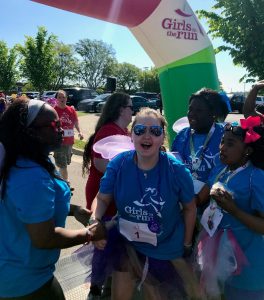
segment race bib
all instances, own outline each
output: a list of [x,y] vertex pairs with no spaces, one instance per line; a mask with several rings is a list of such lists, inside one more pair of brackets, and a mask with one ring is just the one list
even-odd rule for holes
[[63,130],[64,132],[64,137],[73,137],[74,135],[74,130],[72,129],[65,129]]
[[120,233],[130,241],[142,242],[152,244],[152,245],[157,246],[157,234],[151,231],[150,230],[148,224],[144,223],[137,223],[125,220],[126,219],[120,218],[119,219],[119,229]]
[[221,221],[223,217],[223,214],[219,208],[220,207],[217,207],[209,205],[205,210],[200,221],[202,225],[207,232],[210,236],[211,237],[213,236]]

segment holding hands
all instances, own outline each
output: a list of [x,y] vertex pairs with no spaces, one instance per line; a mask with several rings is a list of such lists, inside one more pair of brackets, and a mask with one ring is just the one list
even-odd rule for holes
[[91,237],[91,241],[93,241],[94,246],[99,249],[102,250],[105,248],[107,241],[107,232],[105,224],[100,220],[91,219],[89,223],[93,225],[88,226],[88,229],[90,233]]

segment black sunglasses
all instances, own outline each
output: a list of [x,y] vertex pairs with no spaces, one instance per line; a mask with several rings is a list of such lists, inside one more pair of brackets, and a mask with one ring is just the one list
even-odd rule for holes
[[244,137],[245,137],[246,133],[246,131],[239,126],[235,125],[230,124],[232,123],[227,123],[224,128],[225,131],[231,131],[232,133],[233,134],[237,136]]
[[148,126],[141,124],[137,124],[133,127],[133,131],[135,135],[140,136],[146,133],[147,129],[148,129],[150,134],[153,136],[158,137],[162,135],[163,131],[163,130],[162,126],[156,125]]

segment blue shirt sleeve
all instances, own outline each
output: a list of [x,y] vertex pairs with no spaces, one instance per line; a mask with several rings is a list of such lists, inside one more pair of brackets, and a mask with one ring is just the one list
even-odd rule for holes
[[101,178],[99,192],[105,194],[114,194],[114,188],[118,172],[120,170],[122,162],[124,161],[127,152],[117,155],[113,160],[112,159],[109,163],[103,177]]
[[188,128],[185,128],[180,131],[175,138],[172,144],[171,150],[172,152],[176,152],[176,151],[180,153],[182,157],[184,150],[185,145],[189,145],[188,139],[189,141],[188,134],[188,133],[190,130],[189,126]]
[[[14,203],[17,213],[18,217],[22,222],[30,224],[33,223],[37,223],[46,221],[50,219],[54,216],[55,210],[55,188],[54,183],[48,173],[40,168],[34,168],[29,170],[28,176],[25,176],[24,180],[21,178],[21,183],[11,192],[15,194],[11,197],[17,201]],[[30,180],[30,184],[28,183]]]
[[173,162],[173,164],[175,175],[174,177],[175,183],[176,186],[177,184],[180,189],[179,198],[181,203],[187,203],[191,202],[194,196],[194,189],[192,177],[190,171],[182,164],[177,161]]
[[264,171],[260,169],[256,168],[254,168],[250,179],[251,199],[251,208],[259,212],[264,212]]

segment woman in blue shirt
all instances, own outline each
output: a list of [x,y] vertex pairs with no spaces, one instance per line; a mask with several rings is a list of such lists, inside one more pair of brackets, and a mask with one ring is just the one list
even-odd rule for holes
[[50,299],[65,300],[61,287],[53,274],[61,249],[85,243],[102,236],[96,231],[93,237],[87,228],[76,230],[68,230],[64,228],[67,215],[71,213],[75,215],[77,219],[87,224],[90,213],[85,209],[70,204],[71,193],[67,184],[58,174],[48,156],[51,151],[61,144],[63,135],[58,116],[55,110],[50,106],[39,100],[16,99],[4,113],[0,120],[0,142],[4,145],[5,153],[3,168],[1,174],[0,231],[0,299],[46,300]]
[[[177,160],[171,155],[161,151],[161,147],[164,141],[165,133],[165,119],[154,110],[146,108],[141,110],[136,116],[132,126],[132,139],[136,150],[121,153],[108,164],[106,172],[102,179],[94,208],[93,218],[100,220],[111,201],[115,201],[118,212],[118,233],[119,239],[116,245],[127,245],[123,248],[115,251],[112,258],[118,256],[118,260],[114,265],[112,291],[114,299],[131,299],[136,282],[143,286],[146,293],[145,299],[167,299],[168,287],[174,284],[175,272],[174,266],[183,280],[186,292],[190,298],[197,297],[198,293],[194,278],[186,266],[183,256],[190,248],[196,213],[195,203],[193,199],[193,186],[189,171]],[[106,244],[106,239],[95,243],[96,247],[103,249]],[[132,264],[129,262],[132,256]],[[181,212],[180,203],[183,208]],[[171,273],[166,272],[171,269]]]

